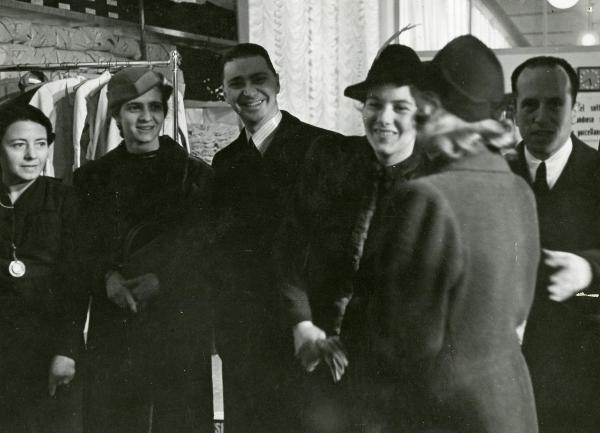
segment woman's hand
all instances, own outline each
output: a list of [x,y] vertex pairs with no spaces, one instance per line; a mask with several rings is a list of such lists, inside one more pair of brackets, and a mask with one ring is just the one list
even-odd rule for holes
[[108,299],[120,307],[125,309],[126,308],[130,309],[133,313],[137,313],[138,310],[136,301],[132,293],[126,285],[126,281],[122,275],[117,271],[110,271],[106,276],[106,292]]
[[75,375],[75,361],[67,356],[57,355],[52,359],[49,370],[48,383],[48,389],[50,396],[54,396],[58,386],[69,384],[73,379]]

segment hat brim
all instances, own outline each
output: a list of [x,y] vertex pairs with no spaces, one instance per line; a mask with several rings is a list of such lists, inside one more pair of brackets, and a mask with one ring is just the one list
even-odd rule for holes
[[354,99],[363,103],[366,99],[367,91],[370,85],[366,80],[349,86],[344,90],[344,96]]
[[171,96],[173,92],[173,86],[166,80],[162,74],[156,72],[151,74],[147,73],[137,78],[134,82],[124,85],[120,83],[113,88],[110,87],[111,83],[109,82],[108,96],[109,102],[109,110],[113,115],[117,113],[123,104],[144,94],[155,88],[159,88],[163,100],[168,100]]
[[369,80],[365,80],[361,82],[348,86],[344,91],[344,96],[354,99],[360,102],[364,102],[367,98],[370,89],[380,86],[390,85],[399,87],[406,86],[413,84],[411,80],[404,80],[392,79],[382,78],[384,79]]

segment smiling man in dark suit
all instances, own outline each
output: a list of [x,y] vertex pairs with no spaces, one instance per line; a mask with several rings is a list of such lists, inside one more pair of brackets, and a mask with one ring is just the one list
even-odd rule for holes
[[575,71],[564,59],[552,57],[536,57],[528,60],[516,68],[512,75],[512,89],[516,99],[516,121],[524,140],[517,148],[517,157],[510,163],[514,171],[530,182],[535,194],[538,207],[541,241],[544,254],[538,277],[535,301],[525,330],[523,350],[530,369],[536,398],[541,433],[596,433],[600,425],[598,413],[591,403],[597,401],[600,396],[597,362],[600,343],[593,314],[597,309],[597,299],[589,296],[591,292],[597,291],[600,274],[600,155],[575,137],[572,133],[571,115],[578,91],[578,80]]
[[213,166],[215,173],[215,199],[219,217],[219,244],[223,259],[219,268],[220,287],[216,294],[216,341],[223,364],[225,423],[228,432],[241,433],[293,432],[293,417],[300,411],[292,408],[290,391],[286,391],[294,373],[291,337],[281,318],[279,294],[276,288],[272,249],[276,233],[282,219],[289,192],[294,183],[308,147],[316,138],[334,133],[305,123],[278,107],[277,96],[280,90],[279,78],[265,49],[259,45],[244,43],[232,48],[223,56],[223,82],[225,99],[240,117],[245,129],[235,141],[215,155]]

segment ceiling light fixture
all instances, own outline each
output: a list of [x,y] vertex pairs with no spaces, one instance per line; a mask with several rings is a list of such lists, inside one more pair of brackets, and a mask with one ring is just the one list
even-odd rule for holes
[[598,40],[596,34],[592,32],[587,32],[581,36],[581,45],[586,46],[591,46],[596,45],[598,44]]
[[572,7],[576,4],[577,4],[579,0],[547,0],[549,4],[555,8],[560,9],[567,9]]

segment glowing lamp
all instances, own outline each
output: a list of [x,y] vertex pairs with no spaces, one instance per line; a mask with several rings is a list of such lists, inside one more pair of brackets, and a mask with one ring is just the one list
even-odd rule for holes
[[581,36],[581,45],[586,46],[592,46],[598,44],[598,38],[596,34],[592,32],[587,32]]
[[561,9],[567,9],[572,7],[576,4],[577,4],[578,0],[547,0],[554,8]]

